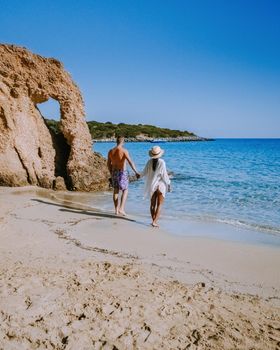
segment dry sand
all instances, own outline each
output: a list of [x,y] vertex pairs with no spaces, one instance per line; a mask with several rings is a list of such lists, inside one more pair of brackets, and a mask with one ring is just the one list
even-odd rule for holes
[[280,278],[279,274],[280,248],[232,243],[215,240],[173,237],[160,230],[152,229],[142,222],[119,219],[113,215],[75,203],[59,200],[56,193],[32,188],[18,189],[0,188],[0,349],[201,349],[280,349]]

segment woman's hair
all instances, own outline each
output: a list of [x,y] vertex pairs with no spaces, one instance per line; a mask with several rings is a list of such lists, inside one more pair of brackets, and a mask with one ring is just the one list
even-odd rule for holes
[[153,171],[155,171],[157,167],[158,162],[158,158],[154,159],[152,159],[152,167]]

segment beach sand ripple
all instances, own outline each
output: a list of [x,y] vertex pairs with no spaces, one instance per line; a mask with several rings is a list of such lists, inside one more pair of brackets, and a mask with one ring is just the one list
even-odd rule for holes
[[0,331],[1,349],[164,349],[278,349],[280,342],[280,326],[279,309],[273,309],[270,304],[255,296],[227,293],[207,287],[204,283],[188,286],[176,281],[161,279],[136,264],[129,263],[120,265],[107,262],[98,263],[90,261],[81,261],[71,272],[60,268],[49,268],[25,266],[21,263],[16,263],[13,269],[7,268],[1,270],[1,282]]
[[[280,299],[277,281],[279,255],[277,250],[272,249],[220,244],[198,241],[194,256],[190,240],[172,239],[157,230],[157,234],[146,227],[107,216],[84,211],[61,211],[62,205],[35,200],[32,191],[13,194],[13,190],[1,189],[0,216],[3,220],[0,230],[0,350],[63,349],[69,350],[104,349],[178,349],[229,350],[236,349],[265,350],[280,349]],[[257,293],[234,291],[228,287],[239,274],[241,283],[246,277],[248,284],[239,286]],[[211,279],[204,277],[202,262],[215,262],[214,258],[218,259],[218,264],[212,266]],[[211,253],[210,260],[202,253],[197,261],[198,248],[204,246]],[[230,255],[234,252],[238,259],[227,261],[222,254]],[[173,258],[179,255],[180,246],[186,262]],[[243,263],[241,271],[239,263],[246,255],[249,267]],[[218,270],[222,261],[224,266],[222,276]],[[264,268],[255,275],[256,265]],[[234,264],[238,274],[231,274]],[[180,267],[180,274],[176,275],[176,267]],[[264,289],[266,296],[259,294]],[[257,288],[251,288],[257,282]],[[235,289],[240,283],[234,283]]]

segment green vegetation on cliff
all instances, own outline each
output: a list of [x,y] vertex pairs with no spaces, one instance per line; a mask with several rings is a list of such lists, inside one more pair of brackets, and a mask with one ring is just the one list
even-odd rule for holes
[[[91,135],[93,139],[104,139],[114,137],[118,135],[122,135],[127,138],[134,138],[140,135],[147,137],[154,138],[172,138],[181,137],[196,136],[192,133],[187,131],[173,130],[170,129],[157,127],[152,125],[138,124],[139,125],[121,123],[117,124],[114,124],[110,122],[105,123],[93,121],[87,122]],[[50,129],[57,133],[59,130],[59,122],[51,119],[45,119],[46,123]]]

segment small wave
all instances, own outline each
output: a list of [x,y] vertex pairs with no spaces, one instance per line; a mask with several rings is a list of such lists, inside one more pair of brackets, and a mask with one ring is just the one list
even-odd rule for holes
[[188,181],[193,180],[198,181],[202,181],[207,180],[203,177],[199,176],[193,176],[180,173],[175,173],[171,172],[170,174],[171,179],[178,181],[183,181],[187,180]]
[[165,215],[164,218],[168,220],[191,220],[208,223],[219,223],[233,226],[252,231],[256,231],[273,235],[280,237],[280,227],[273,226],[269,225],[253,223],[235,219],[221,218],[216,217],[208,215],[187,214],[189,215],[183,214],[185,215]]
[[215,221],[222,223],[229,224],[237,227],[241,227],[250,230],[254,230],[256,231],[269,233],[275,235],[280,235],[280,228],[268,225],[263,224],[251,223],[240,220],[228,219],[216,219]]

